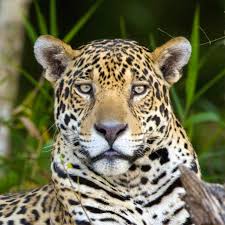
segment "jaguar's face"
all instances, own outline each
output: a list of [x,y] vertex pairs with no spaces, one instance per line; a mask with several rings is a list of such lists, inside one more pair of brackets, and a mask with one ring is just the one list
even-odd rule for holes
[[[113,175],[126,172],[134,160],[144,155],[146,151],[151,150],[147,140],[157,139],[162,136],[159,132],[163,133],[169,113],[165,113],[168,107],[168,91],[164,81],[159,75],[154,74],[153,66],[150,53],[134,44],[120,42],[117,43],[110,41],[105,43],[106,49],[98,52],[99,48],[94,44],[90,46],[79,56],[75,60],[71,72],[59,80],[59,84],[56,88],[56,92],[58,96],[56,100],[56,121],[66,141],[75,145],[79,145],[76,154],[80,158],[97,172],[106,175]],[[86,53],[89,49],[94,51],[90,56]],[[114,47],[107,47],[110,43],[114,43]],[[129,51],[136,49],[133,54]],[[116,49],[118,44],[122,45]],[[65,107],[65,111],[61,109]]]
[[[163,57],[164,63],[161,65],[156,55],[152,54],[146,49],[131,41],[115,40],[104,40],[90,43],[76,51],[69,49],[58,42],[62,48],[59,52],[52,48],[50,52],[57,55],[57,59],[53,66],[57,66],[56,72],[61,71],[62,75],[55,81],[56,100],[55,101],[55,115],[56,123],[66,143],[71,147],[71,151],[87,165],[98,173],[108,176],[118,175],[127,171],[134,161],[143,156],[150,151],[153,144],[164,136],[171,114],[171,108],[169,102],[168,86],[171,81],[171,73],[173,69],[166,63],[166,59]],[[67,59],[63,58],[62,50],[67,50]],[[51,81],[52,79],[52,73],[45,72]],[[180,52],[175,58],[176,62],[180,56]],[[168,73],[164,76],[163,77],[163,73]],[[169,58],[171,62],[170,54]]]

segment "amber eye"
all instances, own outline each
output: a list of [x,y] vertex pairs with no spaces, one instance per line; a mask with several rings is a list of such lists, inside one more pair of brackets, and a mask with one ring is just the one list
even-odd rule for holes
[[147,86],[145,85],[134,85],[132,88],[132,94],[135,95],[143,95],[147,90]]
[[90,84],[79,84],[77,85],[76,86],[76,87],[79,92],[83,94],[91,94],[92,92],[92,85]]

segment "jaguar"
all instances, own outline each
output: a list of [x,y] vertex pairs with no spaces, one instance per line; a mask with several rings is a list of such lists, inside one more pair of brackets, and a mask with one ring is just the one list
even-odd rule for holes
[[42,35],[36,41],[34,47],[34,53],[37,60],[44,70],[43,75],[54,86],[55,96],[55,103],[54,107],[55,123],[59,131],[52,152],[51,175],[51,181],[48,185],[23,193],[14,193],[0,196],[0,225],[62,224],[91,225],[160,225],[164,224],[177,225],[193,224],[183,199],[185,192],[180,179],[179,165],[184,165],[200,176],[200,171],[197,157],[184,129],[176,117],[173,111],[170,98],[170,89],[181,77],[183,68],[187,64],[191,54],[191,46],[188,40],[183,37],[173,38],[152,52],[134,41],[117,39],[94,41],[75,49],[62,41],[50,35]]

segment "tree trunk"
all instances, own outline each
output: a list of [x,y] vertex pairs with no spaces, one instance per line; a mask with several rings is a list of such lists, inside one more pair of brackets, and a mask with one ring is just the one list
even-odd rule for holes
[[200,180],[195,173],[191,171],[187,168],[183,166],[180,166],[181,176],[181,181],[186,191],[186,195],[184,199],[188,207],[187,208],[192,217],[193,222],[197,225],[225,225],[225,187],[219,184],[210,184]]
[[22,15],[26,16],[29,8],[29,4],[32,0],[0,0],[0,65],[0,156],[5,156],[9,153],[10,149],[10,131],[7,125],[7,121],[9,121],[11,117],[12,107],[17,94],[18,82],[18,76],[19,74],[17,66],[20,66],[23,47],[24,37],[24,30],[22,18]]

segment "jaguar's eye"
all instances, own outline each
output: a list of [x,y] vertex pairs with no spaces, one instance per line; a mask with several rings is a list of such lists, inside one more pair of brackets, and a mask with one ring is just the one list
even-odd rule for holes
[[91,94],[92,90],[92,85],[90,84],[78,84],[80,85],[76,85],[76,87],[80,93],[85,94]]
[[135,95],[143,95],[147,90],[147,86],[145,85],[134,85],[132,88],[132,94]]

